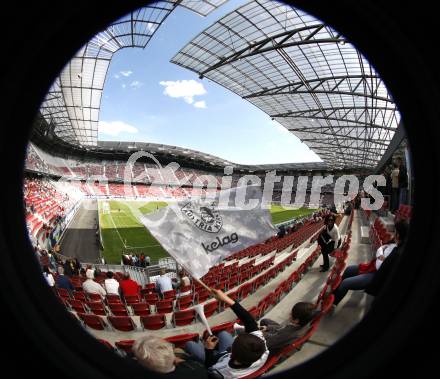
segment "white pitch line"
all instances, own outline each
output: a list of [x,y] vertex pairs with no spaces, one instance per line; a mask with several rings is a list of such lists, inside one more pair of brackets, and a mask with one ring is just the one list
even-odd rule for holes
[[120,234],[118,229],[115,224],[112,216],[111,213],[109,215],[114,227],[115,228],[122,243],[125,249],[126,247],[127,249],[127,247],[122,238]]

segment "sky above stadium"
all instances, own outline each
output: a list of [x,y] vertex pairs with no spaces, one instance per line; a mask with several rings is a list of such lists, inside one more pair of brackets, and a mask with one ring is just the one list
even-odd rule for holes
[[101,106],[98,140],[150,142],[177,146],[201,151],[240,164],[267,164],[320,161],[319,157],[297,138],[263,112],[238,96],[207,79],[200,80],[196,74],[171,63],[170,59],[184,46],[199,33],[223,16],[246,2],[245,0],[231,0],[205,18],[181,7],[175,10],[161,26],[145,49],[132,48],[119,50],[113,57],[106,79]]

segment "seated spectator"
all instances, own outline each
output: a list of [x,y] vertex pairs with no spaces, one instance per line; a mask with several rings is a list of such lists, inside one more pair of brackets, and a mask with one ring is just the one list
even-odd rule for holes
[[179,294],[179,296],[185,296],[191,293],[191,290],[183,292],[180,292],[181,288],[185,287],[190,286],[191,283],[189,278],[186,276],[184,271],[182,270],[178,272],[178,277],[175,283],[173,283],[174,290],[175,289],[180,291]]
[[54,287],[55,283],[55,281],[51,272],[50,271],[48,266],[44,266],[43,269],[43,275],[47,282],[50,287]]
[[119,295],[119,283],[118,281],[114,279],[114,275],[112,271],[108,271],[106,275],[107,277],[104,282],[104,287],[107,293],[108,294],[112,294]]
[[75,258],[73,261],[74,269],[74,273],[75,275],[79,275],[80,269],[81,271],[81,264],[78,258]]
[[68,258],[65,262],[64,266],[64,270],[65,274],[66,275],[70,277],[74,275],[75,273],[75,268],[73,260],[69,259]]
[[123,278],[119,284],[121,291],[121,292],[123,296],[134,296],[139,294],[139,291],[140,287],[138,283],[130,278],[129,272],[125,272]]
[[64,274],[64,268],[60,266],[59,266],[57,270],[58,270],[58,275],[55,281],[57,289],[58,288],[62,288],[68,290],[71,294],[74,289],[74,287],[70,279],[70,278],[65,275]]
[[174,351],[172,344],[159,337],[151,335],[147,335],[136,340],[133,346],[132,350],[139,363],[151,371],[162,374],[175,373],[177,377],[197,379],[200,378],[208,378],[207,371],[203,365],[196,361],[191,359],[185,360],[176,357]]
[[400,221],[395,224],[395,243],[391,243],[380,247],[377,251],[376,258],[368,263],[364,263],[357,265],[348,266],[344,272],[341,283],[333,292],[335,296],[334,305],[336,306],[342,300],[349,290],[364,290],[371,295],[375,295],[379,292],[396,262],[400,256],[408,231],[408,224],[404,221]]
[[160,276],[156,281],[156,291],[162,295],[165,291],[173,290],[172,281],[170,277],[166,275],[166,271],[163,267],[160,271]]
[[304,327],[310,323],[319,313],[319,312],[316,308],[315,304],[306,302],[299,302],[294,305],[291,311],[291,317],[289,321],[283,324],[281,324],[269,319],[262,319],[260,322],[260,328],[263,332],[266,342],[267,347],[271,353],[275,353],[291,343],[295,340],[303,335],[306,331]]
[[92,294],[99,294],[103,298],[105,297],[106,293],[105,289],[98,283],[94,281],[94,271],[90,269],[89,268],[86,272],[86,276],[87,280],[83,282],[82,286],[84,291],[84,292]]
[[233,300],[221,290],[211,289],[211,291],[218,301],[224,302],[231,307],[231,308],[241,321],[245,328],[245,333],[240,334],[235,340],[227,332],[219,333],[218,336],[209,336],[204,344],[191,341],[186,343],[185,350],[195,359],[205,363],[209,370],[210,374],[216,377],[229,378],[238,378],[252,374],[261,368],[265,363],[269,355],[264,336],[251,314],[247,311],[237,302]]

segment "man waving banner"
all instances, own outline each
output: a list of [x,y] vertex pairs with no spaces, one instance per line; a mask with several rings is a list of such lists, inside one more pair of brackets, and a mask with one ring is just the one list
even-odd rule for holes
[[221,260],[234,253],[265,240],[275,235],[277,231],[271,222],[270,211],[261,207],[262,194],[260,188],[252,186],[229,189],[220,192],[210,199],[188,200],[179,202],[162,209],[155,213],[142,216],[141,221],[161,244],[167,252],[195,278],[199,278],[208,272],[210,268]]

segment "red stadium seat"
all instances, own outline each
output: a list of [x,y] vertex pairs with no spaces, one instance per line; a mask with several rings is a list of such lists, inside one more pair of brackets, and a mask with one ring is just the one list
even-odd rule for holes
[[216,299],[205,304],[204,305],[204,313],[206,317],[209,317],[217,311],[218,311],[219,307],[218,301]]
[[147,303],[154,305],[160,300],[158,294],[156,293],[148,293],[147,295],[146,293],[144,297]]
[[130,316],[108,316],[107,318],[110,323],[113,327],[115,329],[122,331],[131,331],[136,330],[136,326]]
[[105,346],[111,350],[114,350],[114,348],[111,344],[111,343],[106,340],[102,339],[96,339],[100,342]]
[[104,320],[100,317],[96,315],[91,314],[77,313],[78,317],[84,322],[84,324],[93,329],[98,330],[104,330],[108,328],[108,327]]
[[161,300],[156,303],[156,309],[157,313],[161,313],[161,314],[173,312],[173,300],[171,299],[167,300]]
[[176,302],[176,308],[180,310],[185,309],[193,305],[193,297],[190,293],[190,295],[183,296],[178,298]]
[[[69,299],[71,297],[69,291],[67,289],[61,288],[57,288],[56,291],[60,297],[61,297]],[[83,300],[81,299],[76,299],[79,300]]]
[[87,300],[86,296],[84,292],[81,292],[75,291],[73,294],[74,299],[79,300],[84,302],[88,301]]
[[106,309],[102,301],[87,301],[86,304],[88,308],[89,308],[91,312],[97,315],[100,315],[105,316],[107,313]]
[[162,296],[164,300],[167,299],[176,299],[176,291],[174,290],[170,290],[168,291],[164,291],[162,294]]
[[210,291],[209,291],[205,289],[202,289],[198,291],[195,296],[196,299],[198,304],[202,303],[207,300],[210,296],[211,295]]
[[84,303],[82,301],[73,299],[69,299],[68,302],[73,310],[74,310],[78,313],[87,313]]
[[155,330],[160,329],[166,326],[166,320],[164,315],[162,314],[158,315],[141,316],[140,318],[141,324],[144,329]]
[[128,354],[132,354],[132,347],[135,341],[136,340],[123,340],[119,341],[116,341],[115,344],[116,348],[123,351]]
[[129,295],[124,297],[126,304],[132,304],[141,302],[141,297],[138,295]]
[[173,313],[172,321],[174,326],[181,326],[188,325],[194,322],[195,322],[196,317],[196,313],[194,309],[190,309],[190,310],[177,311]]
[[140,316],[146,316],[150,314],[150,308],[148,304],[149,303],[132,303],[131,306],[135,315]]
[[115,303],[118,304],[122,304],[122,301],[119,295],[111,294],[107,294],[106,296],[106,300],[107,304]]
[[111,311],[114,316],[129,316],[128,311],[125,305],[121,303],[109,303],[109,307]]
[[87,295],[86,295],[90,302],[91,301],[101,301],[102,299],[101,295],[92,293],[87,293]]

